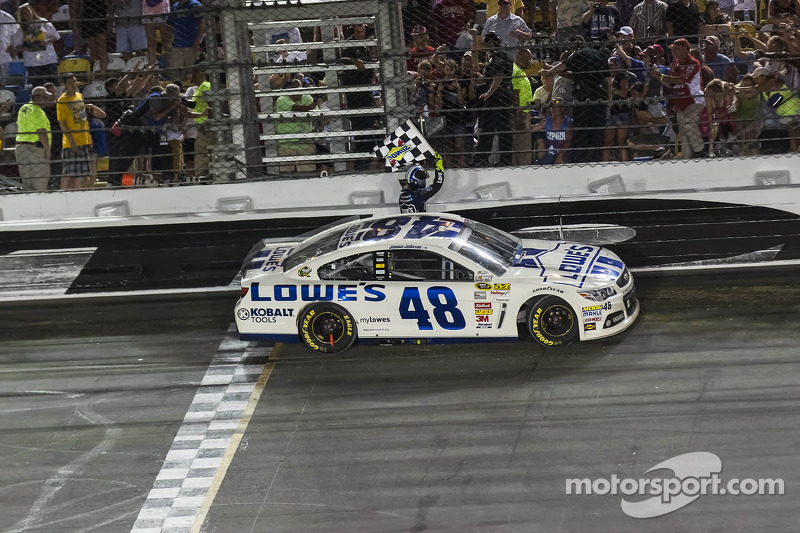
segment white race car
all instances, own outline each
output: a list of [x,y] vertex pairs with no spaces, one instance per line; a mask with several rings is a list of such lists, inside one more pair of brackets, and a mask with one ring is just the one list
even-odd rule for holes
[[300,242],[259,241],[248,256],[242,268],[241,296],[234,310],[240,338],[304,343],[311,349],[325,353],[339,353],[352,346],[357,339],[400,339],[415,342],[480,341],[494,339],[513,339],[529,335],[545,347],[605,337],[624,331],[637,319],[639,308],[632,276],[617,255],[601,247],[565,242],[521,239],[481,223],[448,214],[421,213],[350,221],[322,230]]

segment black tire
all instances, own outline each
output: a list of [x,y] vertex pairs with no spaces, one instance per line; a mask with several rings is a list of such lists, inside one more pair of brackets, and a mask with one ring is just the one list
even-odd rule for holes
[[299,335],[302,342],[309,348],[320,353],[331,354],[338,354],[350,348],[358,337],[354,319],[345,309],[338,305],[326,303],[319,303],[308,306],[299,317]]
[[549,347],[566,345],[573,343],[579,339],[579,326],[577,316],[571,307],[563,300],[555,296],[547,296],[538,300],[529,309],[526,322],[530,333],[534,340],[540,344]]

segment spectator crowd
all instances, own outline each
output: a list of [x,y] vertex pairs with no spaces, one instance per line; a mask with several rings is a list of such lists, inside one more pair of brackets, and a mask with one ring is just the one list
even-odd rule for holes
[[[753,155],[799,151],[800,130],[800,0],[700,0],[616,0],[484,0],[402,0],[409,107],[431,143],[446,157],[448,167],[527,165]],[[4,2],[0,14],[0,125],[5,126],[2,175],[19,175],[23,188],[36,190],[88,188],[100,181],[113,186],[136,183],[171,184],[209,177],[210,108],[204,94],[212,88],[203,61],[209,40],[224,60],[220,28],[205,28],[199,0],[32,0],[28,3]],[[331,173],[337,166],[327,157],[342,146],[349,153],[348,170],[383,168],[371,150],[385,136],[380,60],[371,24],[335,27],[336,46],[303,48],[302,43],[322,41],[320,27],[271,26],[250,35],[251,45],[271,45],[267,62],[275,73],[254,82],[258,105],[282,116],[274,121],[274,139],[263,147],[278,157],[280,173]],[[322,63],[339,65],[333,83],[353,89],[343,92],[327,92],[332,77],[322,68],[302,68]],[[331,108],[346,110],[341,121],[344,137],[325,115]]]
[[203,93],[211,88],[203,67],[206,33],[199,0],[32,0],[28,3],[3,2],[0,14],[0,124],[3,128],[2,174],[16,176],[23,189],[41,191],[49,189],[67,190],[94,187],[98,179],[112,186],[137,183],[168,184],[208,177],[210,135],[205,126],[211,112]]
[[800,0],[772,0],[763,4],[745,0],[682,0],[628,0],[587,2],[580,0],[488,0],[478,5],[472,0],[407,0],[408,71],[414,82],[409,91],[416,115],[453,166],[517,165],[625,161],[672,157],[693,158],[797,152],[800,147]]

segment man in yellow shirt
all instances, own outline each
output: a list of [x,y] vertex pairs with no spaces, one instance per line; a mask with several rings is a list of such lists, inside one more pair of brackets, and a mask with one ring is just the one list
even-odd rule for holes
[[191,85],[196,86],[192,98],[194,105],[193,112],[199,114],[204,114],[193,119],[197,130],[197,135],[194,146],[194,161],[195,177],[209,178],[209,146],[214,144],[214,134],[208,128],[207,121],[209,117],[211,109],[205,97],[205,93],[211,89],[211,85],[201,67],[196,65],[192,70],[190,81]]
[[532,161],[532,148],[531,125],[529,109],[533,94],[530,81],[525,70],[529,65],[533,57],[531,50],[526,48],[522,48],[517,51],[512,72],[512,88],[514,95],[514,108],[512,117],[514,130],[512,141],[513,158],[512,165],[530,165]]
[[64,79],[65,91],[57,102],[57,117],[63,136],[61,156],[62,160],[62,167],[61,190],[76,190],[82,188],[91,176],[91,151],[92,143],[87,112],[98,118],[105,118],[105,112],[92,104],[85,104],[82,95],[78,91],[78,82],[75,76],[67,74]]
[[41,106],[50,102],[53,96],[45,87],[39,86],[34,88],[31,94],[31,102],[23,105],[20,109],[17,117],[18,131],[16,136],[15,157],[19,168],[20,180],[24,188],[39,191],[46,191],[50,173],[50,152],[52,140],[50,122]]

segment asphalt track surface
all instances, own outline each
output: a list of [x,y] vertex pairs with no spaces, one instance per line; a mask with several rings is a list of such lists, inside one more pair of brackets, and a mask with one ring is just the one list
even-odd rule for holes
[[[746,531],[797,532],[800,521],[800,293],[797,270],[636,279],[643,315],[630,331],[611,339],[546,350],[529,343],[432,346],[360,346],[335,359],[318,356],[297,345],[279,345],[272,351],[275,365],[201,530],[222,533],[289,531],[614,531]],[[200,295],[179,298],[158,297],[3,304],[0,308],[0,531],[73,532],[130,532],[196,390],[231,321],[232,295]],[[785,496],[704,496],[676,512],[655,518],[633,519],[620,510],[621,495],[565,495],[565,478],[642,478],[647,470],[672,456],[699,451],[713,452],[723,460],[722,478],[783,478]]]

